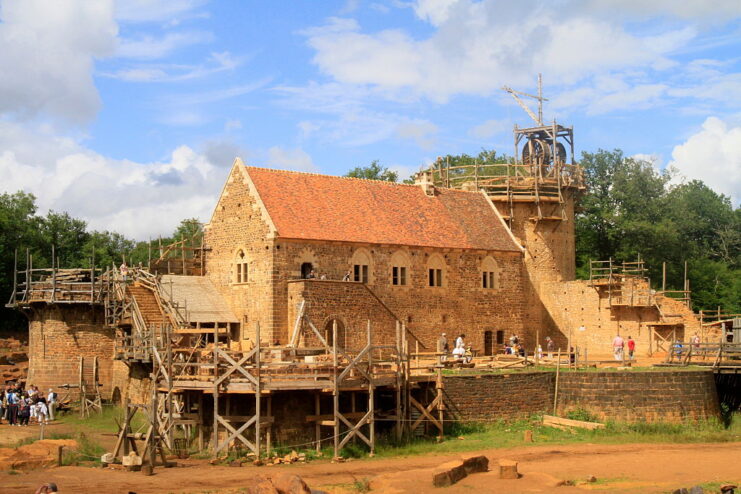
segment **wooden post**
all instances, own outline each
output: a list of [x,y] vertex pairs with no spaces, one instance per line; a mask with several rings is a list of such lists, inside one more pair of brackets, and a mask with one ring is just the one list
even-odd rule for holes
[[198,396],[198,444],[199,452],[204,450],[204,425],[203,397],[203,393],[199,393]]
[[51,260],[52,268],[52,290],[50,300],[53,304],[55,300],[56,286],[56,279],[55,256],[55,247],[52,243],[52,256]]
[[[372,351],[368,351],[368,373],[370,377],[368,388],[368,408],[370,413],[369,420],[370,455],[373,456],[375,453],[375,418],[374,395],[375,388],[373,378]],[[373,342],[371,323],[368,319],[367,326],[367,337],[368,339],[367,344],[369,348],[372,346],[372,340]]]
[[338,412],[339,412],[339,393],[338,372],[337,368],[338,364],[337,351],[337,322],[335,318],[332,325],[332,333],[333,337],[332,344],[333,372],[333,380],[334,384],[333,391],[333,424],[334,456],[335,458],[339,457],[339,448],[340,420]]
[[30,253],[27,247],[26,256],[26,269],[25,288],[25,292],[24,297],[25,301],[29,301],[30,293],[31,295],[31,258]]
[[13,290],[11,300],[14,305],[17,301],[17,265],[17,247],[14,251],[14,256],[13,279]]
[[439,430],[439,434],[437,438],[438,442],[440,442],[443,440],[444,430],[443,424],[444,416],[444,406],[442,402],[443,396],[442,368],[438,365],[436,376],[436,399],[438,400],[437,411],[438,409]]
[[560,360],[561,350],[559,347],[557,357],[557,364],[555,384],[554,394],[553,411],[553,415],[556,415],[557,404],[558,392],[560,373]]
[[[396,375],[396,387],[395,391],[396,399],[396,435],[397,441],[401,439],[402,427],[401,413],[402,371],[401,339],[400,328],[400,323],[397,319],[396,324],[396,360],[397,364]],[[372,368],[368,370],[372,373]]]
[[219,390],[218,384],[216,384],[218,377],[218,325],[215,325],[213,335],[214,333],[213,363],[214,367],[213,376],[214,383],[213,394],[213,445],[214,457],[217,457],[218,453],[217,449],[219,445],[218,440],[218,412]]
[[270,457],[271,453],[272,439],[272,394],[269,394],[267,398],[267,415],[269,422],[267,425],[266,438],[266,457]]
[[[315,426],[316,448],[317,453],[321,451],[321,427],[319,418],[314,422]],[[315,415],[319,416],[321,413],[321,396],[319,391],[314,392],[315,400]]]
[[666,262],[663,262],[662,265],[662,291],[663,293],[666,289]]
[[255,397],[256,401],[255,410],[256,415],[255,430],[256,440],[255,444],[256,450],[256,458],[260,459],[261,437],[261,378],[260,374],[261,356],[260,354],[261,338],[260,324],[258,320],[256,323],[256,346],[257,350],[255,353],[256,377],[257,380]]
[[90,299],[91,304],[94,303],[95,283],[95,249],[93,248],[92,256],[91,261],[91,300]]

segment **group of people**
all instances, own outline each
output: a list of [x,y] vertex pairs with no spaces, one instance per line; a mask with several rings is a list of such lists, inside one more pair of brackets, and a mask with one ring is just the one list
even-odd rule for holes
[[460,334],[455,340],[454,347],[451,353],[446,333],[442,333],[438,341],[437,346],[438,360],[440,364],[447,362],[449,352],[451,354],[453,361],[469,363],[473,360],[473,353],[471,347],[465,345],[465,334]]
[[0,393],[0,424],[4,419],[12,426],[27,426],[31,423],[45,424],[54,419],[54,414],[57,401],[57,394],[51,388],[45,397],[34,384],[25,389],[20,385],[7,385],[4,392]]
[[613,345],[613,354],[616,361],[623,361],[625,356],[624,351],[627,344],[628,351],[628,360],[632,360],[634,359],[636,344],[630,335],[628,336],[627,341],[623,339],[621,335],[618,334],[613,340],[612,347]]

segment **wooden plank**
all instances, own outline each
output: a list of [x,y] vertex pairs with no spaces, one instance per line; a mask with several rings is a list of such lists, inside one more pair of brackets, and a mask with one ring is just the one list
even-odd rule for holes
[[549,426],[553,425],[557,426],[561,426],[581,428],[592,430],[605,428],[605,424],[593,422],[589,422],[569,419],[562,418],[550,415],[543,415],[543,424]]

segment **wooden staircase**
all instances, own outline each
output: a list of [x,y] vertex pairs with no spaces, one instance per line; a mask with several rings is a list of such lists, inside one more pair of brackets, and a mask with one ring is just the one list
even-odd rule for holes
[[147,327],[159,327],[169,323],[161,308],[154,293],[149,289],[138,284],[127,286],[128,294],[135,299],[137,305]]

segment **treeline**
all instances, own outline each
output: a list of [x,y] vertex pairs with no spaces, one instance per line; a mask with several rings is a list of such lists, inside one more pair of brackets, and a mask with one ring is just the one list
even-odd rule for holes
[[[38,214],[35,196],[19,191],[14,194],[0,194],[0,330],[24,329],[25,324],[21,314],[4,306],[10,298],[13,288],[14,259],[17,251],[19,267],[26,268],[26,248],[33,259],[33,267],[44,268],[52,267],[52,245],[56,264],[62,268],[90,268],[94,262],[96,267],[106,268],[112,265],[120,265],[124,258],[129,265],[146,264],[149,256],[148,242],[138,242],[115,232],[88,230],[86,222],[72,217],[68,214],[51,211],[42,216]],[[182,221],[171,236],[161,239],[165,245],[183,238],[190,238],[201,233],[201,225],[195,218]],[[156,250],[152,255],[157,256]]]
[[732,205],[730,198],[717,193],[698,180],[677,184],[675,170],[659,171],[650,163],[625,157],[620,150],[608,151],[600,150],[596,153],[583,153],[580,163],[586,174],[587,192],[579,203],[576,221],[577,272],[580,278],[588,278],[590,260],[634,261],[639,257],[645,261],[654,288],[660,288],[662,277],[662,263],[667,262],[667,289],[682,289],[686,260],[694,310],[715,310],[719,305],[727,313],[741,313],[741,209]]

